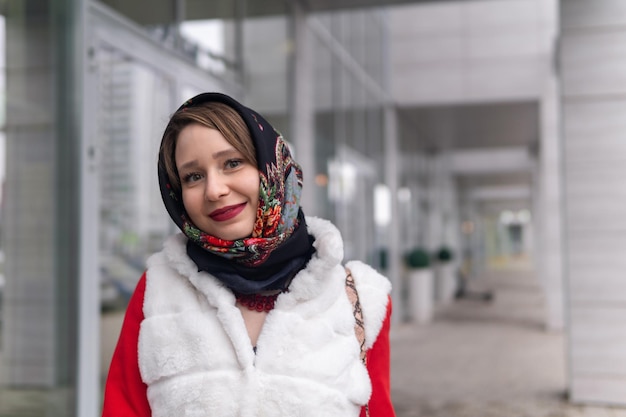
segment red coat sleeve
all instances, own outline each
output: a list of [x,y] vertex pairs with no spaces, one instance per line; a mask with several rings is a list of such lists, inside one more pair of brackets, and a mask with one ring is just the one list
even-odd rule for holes
[[378,337],[371,349],[367,351],[367,367],[370,377],[372,385],[372,394],[368,403],[369,413],[367,415],[364,407],[361,411],[361,417],[394,417],[395,413],[391,399],[390,384],[390,352],[389,335],[392,307],[391,298],[389,298],[387,309],[387,313]]
[[106,382],[102,417],[151,417],[151,412],[147,397],[147,387],[141,379],[138,362],[138,342],[140,325],[144,318],[143,311],[143,306],[146,281],[145,272],[139,281],[129,302],[116,348],[113,355]]

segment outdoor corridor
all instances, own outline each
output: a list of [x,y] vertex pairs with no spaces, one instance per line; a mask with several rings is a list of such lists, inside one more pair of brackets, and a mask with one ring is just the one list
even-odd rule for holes
[[474,299],[462,299],[437,309],[434,320],[431,324],[421,326],[409,323],[398,324],[391,332],[392,364],[392,393],[398,417],[609,417],[626,416],[626,408],[578,406],[566,402],[566,377],[565,338],[563,333],[547,332],[543,326],[543,297],[538,283],[529,269],[490,271],[483,279],[473,282],[473,288],[493,291],[494,297],[490,302]]

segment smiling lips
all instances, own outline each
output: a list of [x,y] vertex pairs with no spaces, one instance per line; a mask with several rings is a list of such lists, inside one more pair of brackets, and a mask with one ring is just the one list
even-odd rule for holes
[[217,209],[210,213],[209,216],[212,220],[220,222],[226,221],[231,219],[238,215],[245,207],[247,203],[246,202],[236,205],[227,206],[222,208]]

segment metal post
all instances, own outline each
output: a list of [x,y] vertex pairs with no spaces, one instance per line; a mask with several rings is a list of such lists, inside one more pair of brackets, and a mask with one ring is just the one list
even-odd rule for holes
[[314,112],[314,102],[313,87],[315,79],[313,71],[314,64],[311,58],[312,52],[312,44],[307,21],[307,14],[300,2],[296,1],[292,3],[293,9],[293,40],[294,48],[292,58],[293,76],[292,80],[293,86],[290,90],[291,113],[290,134],[288,139],[295,145],[295,158],[303,169],[303,191],[301,203],[307,215],[316,215],[318,210],[316,205],[314,176],[316,172],[315,159]]
[[397,196],[399,179],[398,172],[399,161],[398,152],[398,134],[396,109],[391,103],[385,104],[384,115],[384,151],[385,155],[384,162],[384,168],[385,182],[390,191],[391,201],[391,220],[388,231],[388,277],[393,285],[392,298],[396,312],[393,316],[393,321],[397,322],[403,315],[404,306],[402,305],[401,292],[401,264],[400,241],[400,222]]
[[[100,295],[98,262],[99,210],[99,193],[97,165],[98,150],[95,143],[97,82],[94,63],[96,50],[89,36],[75,36],[79,43],[76,47],[75,71],[79,79],[75,94],[78,103],[83,103],[83,113],[78,116],[78,125],[80,160],[80,258],[78,292],[78,358],[76,392],[76,415],[83,417],[97,417],[100,413],[100,315]],[[77,21],[77,33],[87,34],[88,0],[78,0],[79,15]]]

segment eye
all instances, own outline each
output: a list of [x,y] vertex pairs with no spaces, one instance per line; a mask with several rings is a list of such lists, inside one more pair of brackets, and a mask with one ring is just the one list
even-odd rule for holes
[[241,159],[230,159],[225,162],[225,168],[228,169],[234,169],[242,165],[245,162]]
[[202,175],[198,173],[194,172],[190,173],[189,173],[183,176],[182,181],[183,179],[183,183],[192,183],[198,181],[202,179]]

